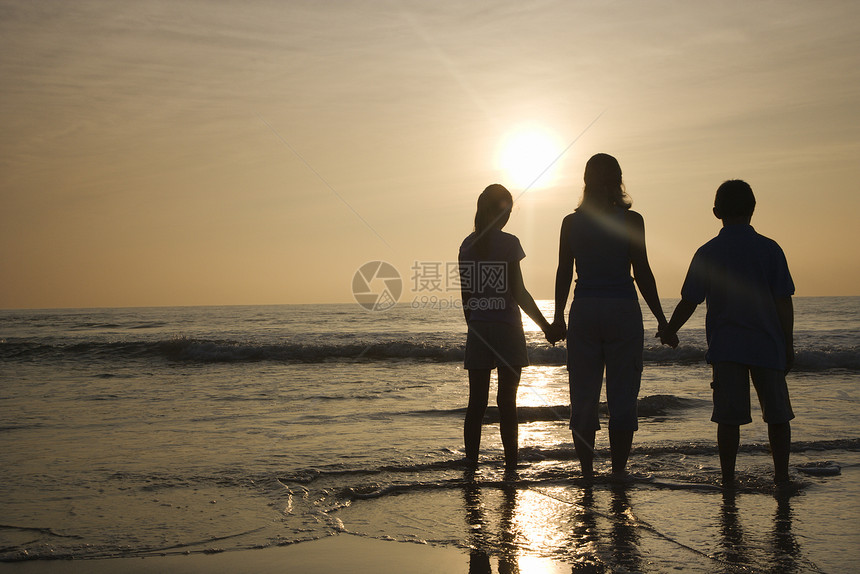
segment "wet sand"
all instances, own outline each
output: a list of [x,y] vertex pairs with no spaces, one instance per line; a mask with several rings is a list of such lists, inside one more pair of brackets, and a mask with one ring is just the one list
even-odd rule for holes
[[[82,573],[105,574],[120,572],[128,574],[149,574],[168,571],[173,574],[196,574],[226,572],[252,572],[260,574],[282,574],[286,572],[313,574],[334,572],[364,574],[391,572],[418,574],[446,572],[468,572],[470,567],[470,555],[466,550],[413,543],[389,541],[347,534],[339,534],[317,540],[273,548],[218,553],[111,559],[38,561],[9,564],[0,564],[0,570],[25,574],[39,574],[43,573],[74,574]],[[569,571],[571,566],[545,559],[536,559],[530,562],[548,574]]]
[[[216,572],[297,573],[350,572],[358,574],[384,572],[422,573],[453,572],[480,574],[495,572],[528,572],[555,573],[576,571],[699,572],[791,571],[796,572],[851,572],[857,558],[856,510],[852,509],[859,474],[854,453],[843,453],[852,462],[839,477],[809,477],[798,491],[784,497],[755,482],[733,492],[713,486],[664,480],[623,485],[602,482],[587,488],[573,481],[503,483],[488,481],[457,487],[432,488],[359,500],[330,513],[338,533],[318,539],[267,548],[220,551],[212,544],[139,557],[28,561],[0,564],[0,570],[20,574],[129,573],[149,574],[160,572],[195,574]],[[744,456],[743,463],[761,463],[761,457]]]

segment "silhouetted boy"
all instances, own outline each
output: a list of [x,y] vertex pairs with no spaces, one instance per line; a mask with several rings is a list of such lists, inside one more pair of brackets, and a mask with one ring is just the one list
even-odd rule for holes
[[707,301],[706,332],[708,347],[706,358],[713,368],[713,421],[718,423],[718,445],[724,487],[733,485],[740,426],[751,422],[749,381],[751,376],[767,425],[777,484],[787,482],[790,441],[790,420],[794,418],[785,379],[794,361],[793,338],[793,304],[794,286],[783,251],[776,242],[757,233],[750,224],[756,201],[751,188],[745,181],[732,180],[724,182],[717,190],[713,212],[724,223],[719,235],[701,247],[694,256],[681,291],[682,299],[675,310],[667,328],[659,334],[662,342],[677,346],[677,330],[689,319],[699,303]]

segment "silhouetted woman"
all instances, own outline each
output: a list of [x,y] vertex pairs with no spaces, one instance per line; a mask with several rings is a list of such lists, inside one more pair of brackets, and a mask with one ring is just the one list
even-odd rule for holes
[[510,217],[513,201],[509,191],[501,185],[494,184],[487,187],[478,198],[474,232],[463,241],[459,251],[462,303],[468,327],[464,364],[469,373],[469,400],[464,426],[464,440],[467,461],[477,466],[483,416],[487,407],[491,370],[496,367],[498,375],[497,403],[499,408],[500,430],[504,450],[506,474],[515,473],[518,447],[518,427],[516,397],[522,367],[529,365],[519,306],[548,334],[550,327],[523,283],[520,262],[525,256],[518,238],[501,230]]
[[662,330],[667,324],[659,299],[655,280],[647,259],[643,217],[630,209],[631,202],[624,189],[621,169],[616,159],[608,154],[596,154],[587,162],[584,176],[585,186],[580,206],[562,222],[556,283],[554,333],[564,333],[564,311],[575,266],[577,277],[567,330],[567,340],[571,411],[570,425],[583,476],[588,479],[593,478],[593,452],[596,432],[599,428],[598,405],[605,369],[609,417],[609,434],[613,474],[624,474],[634,432],[638,429],[637,403],[643,360],[643,324],[634,281]]

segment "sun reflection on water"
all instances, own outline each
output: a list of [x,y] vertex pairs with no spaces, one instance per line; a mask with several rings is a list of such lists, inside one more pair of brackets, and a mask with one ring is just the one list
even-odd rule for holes
[[559,523],[558,502],[510,482],[499,488],[481,488],[477,483],[466,488],[467,521],[471,532],[470,574],[492,573],[491,558],[498,564],[498,573],[553,573],[565,571],[559,568],[565,565],[552,555],[565,546],[563,529],[547,527]]

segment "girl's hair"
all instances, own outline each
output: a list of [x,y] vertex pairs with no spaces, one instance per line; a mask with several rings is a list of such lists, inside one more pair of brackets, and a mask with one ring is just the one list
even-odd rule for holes
[[477,208],[474,223],[476,236],[474,244],[479,254],[486,254],[487,248],[487,232],[492,229],[501,229],[507,222],[510,216],[513,200],[511,193],[503,186],[499,184],[491,184],[483,190],[477,201]]
[[603,211],[607,211],[616,206],[626,210],[631,208],[632,200],[626,193],[622,179],[622,173],[619,163],[613,156],[602,153],[597,153],[588,160],[585,168],[583,197],[577,210],[582,208]]

